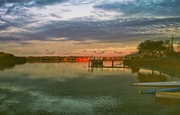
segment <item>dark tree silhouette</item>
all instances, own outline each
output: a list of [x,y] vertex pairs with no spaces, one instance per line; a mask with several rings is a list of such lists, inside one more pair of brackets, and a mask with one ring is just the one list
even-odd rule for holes
[[167,55],[167,53],[172,52],[172,50],[173,50],[171,45],[170,42],[171,41],[163,41],[159,40],[161,41],[146,40],[146,41],[140,43],[137,48],[139,53],[141,54],[150,56],[155,57],[155,54],[158,54],[160,58],[162,55],[162,54]]

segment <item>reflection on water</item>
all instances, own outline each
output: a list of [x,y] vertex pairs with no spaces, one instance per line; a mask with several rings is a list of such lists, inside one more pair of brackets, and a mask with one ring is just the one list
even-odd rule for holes
[[175,99],[161,98],[156,98],[155,102],[160,104],[172,106],[177,106],[178,105],[179,107],[180,103],[180,100]]
[[7,69],[12,69],[16,66],[14,65],[21,64],[25,64],[25,60],[21,61],[13,59],[2,59],[2,56],[0,59],[0,71],[3,71]]
[[[102,115],[109,114],[116,115],[122,114],[127,115],[136,114],[134,115],[145,114],[164,114],[176,112],[179,110],[179,104],[173,106],[166,104],[157,103],[156,98],[152,95],[139,95],[137,91],[147,89],[142,87],[133,87],[128,85],[134,82],[139,82],[138,73],[132,73],[131,69],[123,68],[106,68],[102,69],[94,68],[93,72],[88,71],[88,63],[32,63],[31,64],[27,63],[23,65],[17,65],[12,69],[8,69],[4,71],[0,71],[0,115],[13,114],[25,115],[24,114],[30,115],[35,114],[35,115],[44,114],[57,115],[55,114],[74,115]],[[151,73],[152,71],[144,69],[140,69],[139,72],[147,75]],[[160,73],[168,79],[166,80],[171,80],[168,75]],[[155,71],[154,74],[158,74]]]
[[167,81],[167,77],[161,73],[157,74],[154,73],[154,70],[152,70],[152,73],[143,73],[139,72],[138,75],[138,80],[141,82],[154,82]]

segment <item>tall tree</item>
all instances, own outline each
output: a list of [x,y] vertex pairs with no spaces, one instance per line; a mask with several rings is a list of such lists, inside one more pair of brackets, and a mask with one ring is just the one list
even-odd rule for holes
[[160,41],[147,40],[145,41],[140,43],[137,48],[140,54],[149,55],[150,57],[150,54],[153,58],[155,55],[155,54],[159,54],[159,58],[160,56],[161,58],[162,54],[165,54],[172,50],[171,46],[170,41],[164,41],[160,40]]

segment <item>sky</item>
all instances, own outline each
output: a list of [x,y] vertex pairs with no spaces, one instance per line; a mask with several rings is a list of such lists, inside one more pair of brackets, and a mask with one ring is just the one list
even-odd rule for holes
[[19,56],[77,56],[81,55],[88,56],[121,56],[136,52],[138,44],[145,40],[170,40],[172,35],[174,35],[174,46],[176,47],[180,40],[180,0],[0,0],[0,51],[10,53]]

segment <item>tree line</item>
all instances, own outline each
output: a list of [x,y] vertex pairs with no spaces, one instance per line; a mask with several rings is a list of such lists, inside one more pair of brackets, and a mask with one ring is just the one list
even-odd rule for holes
[[161,40],[157,41],[151,40],[147,40],[142,42],[138,45],[137,49],[139,54],[143,55],[145,57],[160,57],[164,56],[168,57],[173,56],[178,54],[174,51],[173,44],[168,40],[165,41]]

